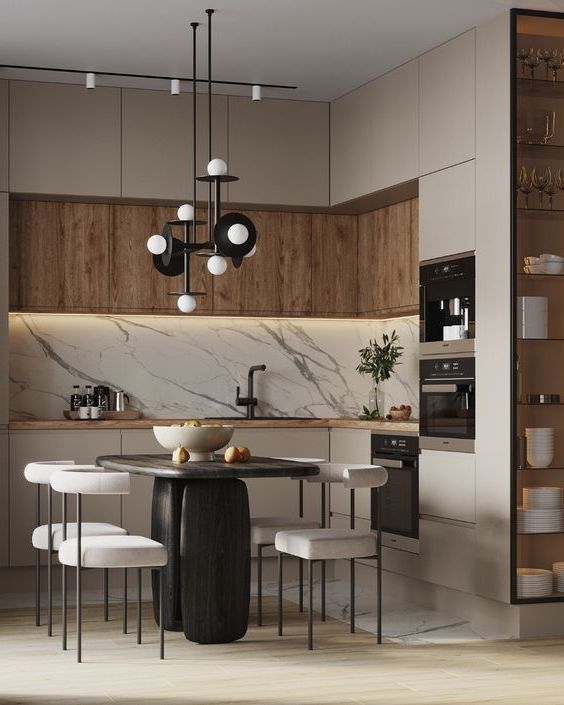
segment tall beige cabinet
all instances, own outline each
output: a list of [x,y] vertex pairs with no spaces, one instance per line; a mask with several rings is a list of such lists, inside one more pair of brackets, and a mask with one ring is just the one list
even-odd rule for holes
[[8,81],[0,81],[0,253],[0,321],[0,567],[6,566],[8,562],[8,550],[9,482],[8,478],[9,474],[8,435],[7,427],[9,411],[8,367],[8,283],[9,279],[8,250],[8,185],[9,181],[8,166],[8,127],[9,123],[8,108]]

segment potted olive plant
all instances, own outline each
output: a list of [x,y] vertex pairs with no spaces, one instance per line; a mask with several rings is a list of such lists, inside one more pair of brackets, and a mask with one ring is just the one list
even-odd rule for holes
[[361,363],[356,367],[356,371],[363,375],[370,375],[372,379],[372,386],[369,396],[369,407],[363,407],[363,413],[358,416],[362,419],[372,420],[382,418],[384,414],[384,404],[383,393],[380,386],[382,382],[390,378],[399,360],[403,353],[403,347],[399,345],[399,338],[395,330],[390,335],[383,333],[381,345],[376,339],[370,340],[368,346],[359,350]]

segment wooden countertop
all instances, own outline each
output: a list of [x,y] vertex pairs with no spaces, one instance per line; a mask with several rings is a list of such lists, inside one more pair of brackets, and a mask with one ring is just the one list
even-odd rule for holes
[[[266,429],[285,428],[341,428],[362,429],[385,433],[409,433],[414,435],[418,434],[418,421],[363,421],[352,417],[345,418],[261,419],[249,420],[240,418],[216,420],[209,420],[210,423],[217,423],[230,424],[237,428],[262,428]],[[121,429],[148,429],[155,425],[168,425],[181,422],[185,419],[155,419],[141,418],[133,420],[102,420],[88,421],[57,419],[33,420],[14,420],[9,423],[9,430],[69,430],[78,429],[82,430]]]

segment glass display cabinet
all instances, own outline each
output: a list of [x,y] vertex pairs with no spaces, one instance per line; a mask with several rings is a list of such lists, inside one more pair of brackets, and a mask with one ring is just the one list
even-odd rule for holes
[[513,189],[512,198],[512,272],[513,330],[512,431],[513,435],[512,470],[512,603],[522,603],[564,600],[564,518],[563,499],[564,477],[564,14],[513,10],[512,15],[511,124]]

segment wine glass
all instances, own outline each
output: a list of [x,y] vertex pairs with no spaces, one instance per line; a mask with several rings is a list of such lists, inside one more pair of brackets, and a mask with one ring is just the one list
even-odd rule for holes
[[540,59],[545,63],[546,79],[547,81],[549,77],[549,64],[552,58],[557,55],[557,51],[554,49],[538,49],[537,53]]
[[526,66],[530,69],[531,73],[531,81],[535,80],[534,79],[534,73],[536,68],[540,63],[541,60],[537,52],[536,53],[532,47],[525,59]]
[[564,57],[562,53],[556,54],[552,56],[549,60],[546,67],[551,69],[553,74],[553,83],[556,83],[558,78],[558,71],[561,69],[564,62]]
[[546,166],[544,173],[541,175],[537,174],[536,168],[533,168],[531,175],[531,181],[534,187],[539,193],[539,208],[543,209],[543,193],[548,183],[552,178],[552,174],[550,168]]
[[564,172],[562,168],[559,168],[556,175],[555,180],[555,182],[558,188],[561,192],[564,192]]
[[525,166],[523,165],[520,170],[517,182],[517,190],[523,193],[525,202],[525,208],[528,209],[529,203],[529,194],[533,191],[534,187],[527,173]]
[[525,61],[528,56],[529,52],[529,48],[521,48],[517,50],[516,58],[521,62],[521,71],[523,76],[524,76],[526,67],[526,65]]
[[544,192],[549,198],[549,207],[552,211],[553,205],[553,197],[560,191],[559,187],[557,183],[557,179],[553,177],[551,170],[549,168],[549,177],[545,187]]

